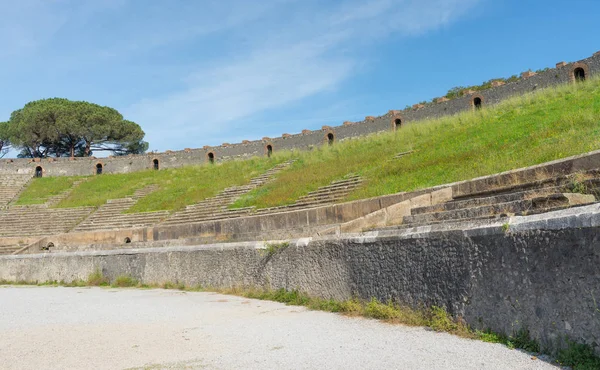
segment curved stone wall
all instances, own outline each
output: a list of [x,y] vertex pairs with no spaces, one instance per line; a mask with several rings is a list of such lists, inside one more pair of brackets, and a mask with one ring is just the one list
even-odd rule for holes
[[585,73],[586,78],[600,74],[600,51],[592,56],[574,63],[557,63],[556,67],[537,74],[532,72],[523,72],[519,81],[503,84],[496,82],[492,88],[471,93],[461,97],[449,100],[444,98],[437,99],[435,103],[423,105],[418,104],[409,109],[393,110],[379,117],[370,116],[359,122],[345,122],[339,126],[325,126],[320,130],[304,130],[298,134],[284,134],[280,137],[257,140],[211,147],[207,146],[200,149],[191,149],[96,159],[92,158],[7,159],[0,160],[0,174],[29,173],[33,176],[37,167],[42,167],[42,176],[67,176],[96,174],[98,164],[102,164],[102,173],[126,173],[155,168],[154,160],[158,160],[159,169],[173,168],[210,162],[209,153],[213,153],[214,162],[268,155],[267,145],[271,146],[273,152],[280,150],[306,150],[329,142],[328,134],[332,134],[334,142],[351,138],[363,136],[379,132],[399,129],[395,123],[398,118],[402,124],[454,114],[475,108],[474,99],[479,98],[483,106],[494,105],[512,96],[524,94],[543,88],[576,81],[576,71]]

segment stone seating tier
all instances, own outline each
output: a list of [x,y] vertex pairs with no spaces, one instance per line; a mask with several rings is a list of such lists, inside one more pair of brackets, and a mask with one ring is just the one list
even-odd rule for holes
[[135,192],[132,197],[108,200],[105,204],[101,206],[92,214],[72,230],[74,232],[104,230],[118,229],[151,226],[159,222],[168,216],[168,211],[134,213],[126,214],[123,212],[130,208],[141,198],[158,189],[157,185],[150,185]]
[[[511,216],[528,215],[558,210],[566,208],[588,204],[596,201],[600,192],[600,171],[592,170],[582,174],[561,176],[535,181],[516,184],[456,198],[448,202],[430,206],[411,208],[411,214],[403,217],[402,225],[382,228],[378,229],[405,229],[414,227],[444,223],[445,224],[470,221],[507,218]],[[584,180],[577,180],[575,176],[584,176]]]
[[7,175],[3,174],[0,178],[0,209],[5,207],[18,196],[32,178],[32,175],[16,175],[18,174],[11,175]]
[[0,210],[0,237],[7,237],[50,235],[68,232],[93,211],[93,207],[61,208],[48,208],[44,206],[34,206],[18,207],[11,207],[5,210]]

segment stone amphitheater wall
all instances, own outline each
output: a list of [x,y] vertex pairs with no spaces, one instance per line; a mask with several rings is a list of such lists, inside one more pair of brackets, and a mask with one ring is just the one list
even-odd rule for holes
[[[43,249],[50,241],[55,247],[52,251],[69,250],[113,249],[123,247],[125,238],[129,238],[134,244],[138,242],[157,242],[156,246],[163,245],[170,245],[173,240],[193,239],[198,243],[208,243],[230,241],[244,241],[269,239],[286,239],[312,235],[337,234],[344,231],[339,225],[370,216],[385,208],[396,205],[401,202],[445,189],[449,190],[449,197],[456,198],[467,196],[481,195],[515,184],[529,183],[538,180],[600,168],[600,150],[583,154],[540,164],[464,181],[436,186],[411,192],[405,192],[308,209],[285,211],[275,213],[176,225],[156,225],[152,227],[118,230],[80,232],[52,235],[42,239],[29,241],[31,247],[20,253],[47,253]],[[14,244],[14,238],[0,238],[0,244]]]
[[216,162],[267,155],[266,145],[271,145],[274,152],[281,150],[309,150],[314,147],[328,143],[327,133],[333,134],[334,142],[396,129],[394,121],[399,118],[402,124],[459,113],[473,108],[473,97],[480,97],[484,105],[494,105],[512,96],[525,94],[543,88],[574,81],[574,70],[581,67],[588,77],[600,74],[600,51],[592,56],[574,63],[557,63],[557,67],[538,73],[524,72],[518,81],[508,83],[461,97],[449,100],[442,99],[425,105],[416,105],[411,108],[402,110],[391,110],[382,116],[368,117],[358,122],[346,122],[338,126],[325,126],[320,130],[305,130],[297,134],[284,134],[280,137],[250,141],[234,144],[225,144],[218,146],[206,146],[202,148],[105,158],[86,158],[6,159],[0,160],[0,174],[29,173],[33,175],[37,166],[42,167],[43,176],[67,176],[96,174],[96,165],[102,164],[102,173],[127,173],[154,168],[153,160],[158,160],[160,169],[174,168],[208,163],[208,153],[213,153]]
[[510,334],[524,327],[544,348],[558,349],[567,338],[594,346],[597,353],[600,340],[600,312],[596,299],[600,285],[600,277],[597,273],[600,257],[597,240],[600,232],[600,205],[595,205],[537,215],[512,218],[509,233],[498,222],[482,226],[471,223],[458,224],[453,230],[398,231],[292,240],[275,253],[265,252],[266,242],[254,242],[156,248],[8,256],[0,256],[0,279],[11,281],[61,281],[86,280],[89,275],[98,269],[111,279],[127,274],[144,284],[183,283],[189,286],[224,288],[247,286],[272,288],[298,289],[313,296],[342,300],[356,297],[367,300],[373,297],[383,301],[394,300],[417,308],[420,304],[442,306],[474,327]]

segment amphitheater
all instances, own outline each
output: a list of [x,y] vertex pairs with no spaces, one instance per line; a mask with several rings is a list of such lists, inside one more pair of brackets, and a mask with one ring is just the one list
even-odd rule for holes
[[[213,147],[107,158],[2,159],[0,170],[0,279],[9,282],[81,281],[99,269],[109,280],[126,274],[147,285],[169,282],[220,288],[248,286],[301,291],[312,296],[342,300],[350,298],[392,300],[412,306],[439,306],[476,328],[509,334],[523,327],[546,348],[553,350],[563,347],[565,338],[593,346],[600,354],[600,307],[595,299],[600,293],[598,234],[600,229],[600,207],[595,194],[600,194],[600,151],[593,151],[481,177],[374,197],[349,200],[348,195],[369,184],[365,177],[351,172],[296,198],[292,203],[270,207],[234,206],[239,199],[274,184],[275,179],[295,165],[293,155],[246,182],[215,190],[215,195],[172,211],[129,212],[132,207],[160,189],[156,183],[141,187],[124,198],[109,199],[99,206],[60,207],[61,202],[96,176],[167,170],[196,165],[218,168],[221,163],[309,150],[387,131],[401,133],[405,126],[424,120],[451,115],[498,104],[508,98],[557,85],[568,84],[600,74],[600,53],[573,63],[558,63],[555,67],[538,73],[524,72],[516,82],[494,84],[491,88],[450,100],[442,98],[432,103],[413,107],[317,130]],[[39,177],[46,178],[79,175],[70,187],[39,204],[18,205],[21,194]],[[397,153],[392,160],[410,160],[411,152]],[[282,247],[274,253],[264,253],[273,244]]]

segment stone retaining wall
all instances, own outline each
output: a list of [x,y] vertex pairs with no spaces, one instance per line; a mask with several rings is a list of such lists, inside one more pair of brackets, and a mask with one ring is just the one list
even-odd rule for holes
[[154,168],[154,160],[157,160],[161,169],[203,164],[208,162],[208,154],[213,153],[215,162],[267,155],[267,145],[271,146],[274,152],[281,150],[306,150],[328,143],[327,135],[331,133],[336,141],[359,137],[379,132],[396,130],[395,119],[401,119],[401,125],[412,122],[454,114],[474,108],[473,99],[477,97],[481,99],[484,106],[496,104],[512,96],[525,94],[539,89],[573,81],[575,68],[584,68],[587,78],[600,74],[600,53],[596,53],[592,56],[574,63],[558,64],[556,68],[552,68],[537,74],[526,73],[517,81],[494,87],[458,98],[429,104],[401,110],[391,110],[382,116],[368,117],[358,122],[349,122],[336,126],[323,126],[321,130],[305,130],[298,134],[284,134],[280,137],[257,140],[198,149],[189,149],[110,158],[72,158],[26,159],[0,159],[0,174],[25,173],[34,174],[37,167],[42,167],[43,176],[59,176],[92,175],[96,173],[96,166],[100,163],[103,167],[103,173],[125,173]]
[[539,340],[543,348],[558,349],[565,337],[595,346],[600,342],[600,309],[597,300],[600,295],[600,275],[596,272],[600,262],[600,206],[596,204],[547,214],[511,218],[508,230],[497,222],[459,224],[450,229],[443,225],[402,232],[394,231],[337,237],[293,240],[288,246],[269,256],[263,242],[219,244],[201,246],[9,256],[0,257],[0,279],[12,281],[38,281],[87,279],[88,275],[98,269],[111,279],[121,275],[129,275],[143,283],[181,282],[191,286],[199,284],[214,287],[259,286],[273,288],[298,289],[311,295],[342,300],[357,297],[364,299],[375,297],[382,301],[393,300],[417,307],[421,304],[443,306],[454,315],[463,317],[471,326],[510,334],[521,328],[527,328],[535,339]]

